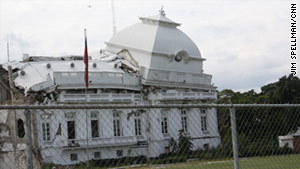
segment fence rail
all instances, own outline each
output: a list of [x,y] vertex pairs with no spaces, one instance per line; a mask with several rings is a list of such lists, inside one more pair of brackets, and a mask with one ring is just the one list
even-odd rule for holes
[[77,102],[75,106],[75,104],[71,104],[65,105],[64,104],[58,105],[0,105],[0,109],[124,109],[145,108],[196,108],[202,108],[200,107],[207,108],[229,108],[233,107],[237,108],[242,107],[300,107],[300,104],[152,104],[131,105],[117,104],[96,104],[92,105],[88,104],[79,104],[78,106]]
[[69,104],[67,105],[0,105],[0,168],[6,169],[17,168],[41,168],[45,169],[60,168],[101,168],[105,167],[144,168],[148,169],[157,167],[170,169],[183,168],[236,169],[259,168],[300,168],[300,104],[179,104],[145,105]]

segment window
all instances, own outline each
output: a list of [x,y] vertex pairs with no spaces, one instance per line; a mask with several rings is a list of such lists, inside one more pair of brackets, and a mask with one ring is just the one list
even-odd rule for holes
[[48,114],[41,114],[41,118],[44,120],[46,120],[50,119],[50,115]]
[[175,53],[174,61],[175,60],[177,62],[179,62],[183,60],[183,58],[185,62],[188,62],[188,60],[187,60],[189,56],[187,52],[185,50],[181,50]]
[[75,121],[67,121],[67,125],[68,135],[68,139],[75,139],[76,138],[75,131]]
[[99,137],[99,133],[98,120],[91,120],[91,124],[92,134],[92,138],[95,138]]
[[176,62],[180,62],[182,59],[183,58],[182,55],[178,54],[177,54],[174,59]]
[[116,150],[116,153],[117,157],[123,157],[123,150]]
[[204,150],[208,150],[209,148],[209,143],[203,145]]
[[75,119],[75,114],[73,113],[67,113],[66,115],[65,113],[65,117],[68,119]]
[[76,154],[70,154],[70,160],[73,161],[77,161],[78,159],[78,155]]
[[75,113],[67,113],[66,115],[65,113],[65,118],[67,118],[67,125],[68,139],[74,139],[76,138],[76,134],[75,121]]
[[201,130],[204,132],[208,132],[207,127],[207,114],[205,109],[201,109],[200,112],[201,110],[201,116],[200,114],[201,118]]
[[121,136],[120,127],[120,120],[116,119],[113,121],[114,129],[114,136]]
[[50,124],[47,122],[43,122],[42,125],[42,131],[43,137],[43,141],[50,141]]
[[187,133],[188,131],[187,117],[187,113],[186,110],[181,110],[181,119],[182,129],[184,133]]
[[101,159],[101,152],[94,152],[94,159]]
[[134,118],[135,126],[135,135],[138,136],[142,135],[141,132],[141,121],[140,112],[137,112],[133,115],[135,115],[135,120]]
[[19,119],[17,122],[17,134],[19,138],[23,138],[25,135],[24,123],[22,119]]
[[113,112],[113,119],[114,117],[113,122],[114,136],[122,136],[121,127],[121,121],[120,112]]
[[167,114],[163,112],[161,115],[161,121],[162,133],[164,134],[168,134],[168,121]]
[[91,111],[91,119],[97,119],[98,117],[98,112],[97,111],[93,111],[92,113]]
[[43,114],[40,115],[41,119],[42,136],[43,141],[50,141],[51,139],[50,124],[51,120],[50,122],[51,118],[50,120],[51,116],[51,114],[47,113]]
[[99,137],[99,131],[98,116],[98,112],[91,112],[91,124],[92,138],[96,138]]

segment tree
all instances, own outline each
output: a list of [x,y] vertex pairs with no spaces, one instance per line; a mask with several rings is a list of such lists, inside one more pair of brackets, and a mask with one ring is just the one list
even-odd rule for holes
[[172,153],[176,152],[178,148],[176,140],[172,137],[169,142],[170,153],[171,152]]
[[193,147],[193,144],[190,137],[184,135],[184,133],[183,129],[182,129],[178,131],[179,133],[178,145],[178,149],[179,153],[183,153],[183,154],[187,153],[191,151]]
[[[236,113],[237,131],[239,135],[244,137],[240,142],[239,146],[243,145],[241,151],[245,151],[244,154],[249,154],[248,149],[250,150],[251,145],[256,147],[255,149],[259,150],[259,149],[267,151],[266,148],[271,145],[272,151],[274,147],[273,145],[274,139],[281,135],[285,135],[292,132],[295,132],[300,125],[300,109],[295,107],[286,108],[280,107],[247,107],[243,108],[236,108]],[[280,103],[300,103],[300,81],[298,77],[290,75],[281,77],[277,82],[271,83],[261,87],[261,92],[257,93],[253,90],[243,93],[239,92],[235,92],[229,89],[224,90],[219,92],[219,99],[218,103],[240,103],[249,104]],[[230,135],[230,114],[227,108],[218,108],[218,119],[219,129],[223,143],[224,138]],[[256,151],[251,154],[258,153],[262,153],[262,151]]]
[[286,76],[281,77],[278,82],[272,83],[261,87],[261,96],[265,96],[265,100],[263,100],[267,103],[299,103],[300,99],[300,81],[298,77],[291,74],[288,77]]

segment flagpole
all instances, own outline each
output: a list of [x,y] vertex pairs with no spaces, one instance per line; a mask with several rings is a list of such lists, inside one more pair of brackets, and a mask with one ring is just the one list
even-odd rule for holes
[[[89,127],[88,122],[88,112],[87,107],[85,111],[86,115],[86,139],[87,145],[86,149],[87,153],[87,161],[89,166],[89,151],[88,150],[89,142],[88,138],[89,140],[88,135],[88,125]],[[88,100],[87,91],[87,87],[85,87],[86,102],[87,105]]]
[[[86,29],[84,29],[85,43],[84,59],[85,67],[85,75],[84,73],[85,77],[85,91],[86,105],[88,102],[88,97],[87,93],[88,83],[88,58],[89,60],[88,55],[87,42]],[[88,148],[89,144],[88,131],[88,110],[86,107],[85,111],[86,117],[86,142],[87,146],[86,147],[87,161],[88,167],[89,165],[89,153]]]

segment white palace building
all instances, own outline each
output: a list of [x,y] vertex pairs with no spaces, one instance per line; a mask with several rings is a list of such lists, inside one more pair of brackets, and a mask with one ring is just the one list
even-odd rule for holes
[[[147,17],[140,17],[140,22],[130,26],[116,33],[106,44],[106,48],[90,54],[89,67],[89,87],[85,95],[84,67],[83,56],[47,57],[24,55],[23,62],[12,62],[2,65],[3,69],[7,71],[8,64],[12,66],[15,89],[22,91],[23,97],[35,96],[32,103],[41,104],[120,104],[124,105],[161,104],[180,104],[213,103],[217,101],[216,87],[211,84],[212,75],[203,73],[203,59],[195,43],[184,33],[177,28],[181,25],[166,17],[163,10],[158,15]],[[185,109],[171,108],[169,109],[159,109],[131,110],[127,109],[103,110],[36,110],[33,114],[35,135],[33,140],[39,151],[42,161],[56,164],[69,165],[93,159],[104,159],[143,155],[150,158],[157,157],[165,151],[169,144],[170,138],[178,138],[178,130],[183,129],[184,133],[191,137],[195,150],[210,147],[217,147],[220,143],[220,136],[218,130],[216,109],[211,108],[203,109],[195,108]],[[2,152],[9,151],[8,142],[2,145]],[[24,121],[24,117],[19,116],[18,118]]]

